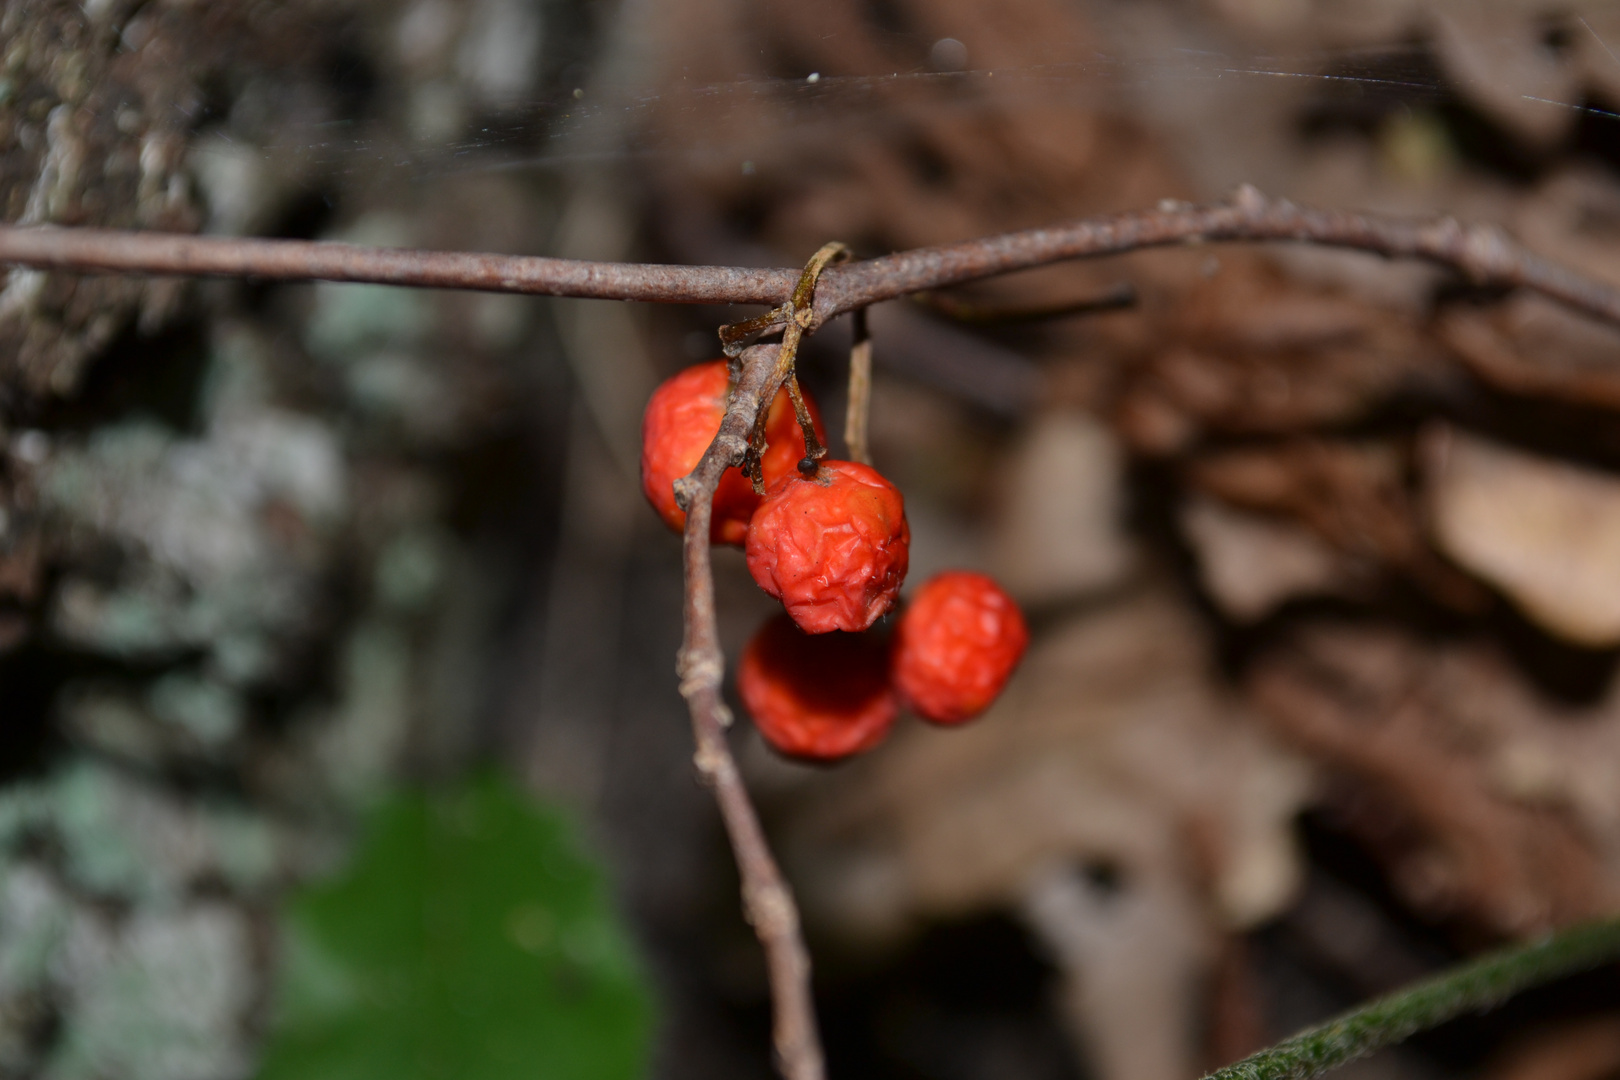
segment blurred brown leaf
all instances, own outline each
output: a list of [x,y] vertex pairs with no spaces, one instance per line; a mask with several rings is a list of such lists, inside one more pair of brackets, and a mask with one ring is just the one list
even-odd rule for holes
[[1458,563],[1504,591],[1534,621],[1567,641],[1593,648],[1620,645],[1620,478],[1597,470],[1531,455],[1447,428],[1435,428],[1424,444],[1427,508],[1438,546]]
[[1328,786],[1330,804],[1389,871],[1403,899],[1428,918],[1453,920],[1488,935],[1523,936],[1620,908],[1620,739],[1620,694],[1585,711],[1558,710],[1537,699],[1508,666],[1488,650],[1426,647],[1395,629],[1320,625],[1297,636],[1293,645],[1266,657],[1250,675],[1251,693],[1276,730],[1317,761],[1337,782]]

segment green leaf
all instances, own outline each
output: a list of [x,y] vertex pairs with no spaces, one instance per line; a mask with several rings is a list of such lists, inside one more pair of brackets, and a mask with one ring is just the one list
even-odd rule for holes
[[647,991],[625,934],[613,917],[600,874],[582,854],[561,816],[527,801],[503,781],[487,777],[451,794],[393,796],[375,811],[362,849],[344,878],[312,888],[292,900],[284,914],[278,1010],[261,1080],[517,1080],[627,1080],[644,1072],[651,1015]]

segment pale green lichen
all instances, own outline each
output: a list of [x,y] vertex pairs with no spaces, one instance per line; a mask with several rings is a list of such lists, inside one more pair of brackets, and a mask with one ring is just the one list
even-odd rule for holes
[[134,1080],[231,1080],[248,1075],[252,1065],[241,1021],[251,1003],[254,985],[248,924],[238,910],[219,903],[202,903],[172,912],[139,912],[114,931],[81,917],[72,928],[74,939],[65,951],[63,980],[72,999],[61,1036],[42,1072],[46,1080],[91,1080],[114,1075]]
[[378,598],[384,605],[407,612],[421,609],[431,602],[442,584],[446,571],[447,551],[451,542],[439,530],[423,527],[403,531],[393,537],[378,554],[374,574],[375,586]]
[[323,282],[316,286],[314,310],[305,328],[305,347],[317,358],[333,364],[345,364],[379,349],[407,347],[416,342],[430,327],[431,321],[422,297],[388,286]]
[[37,992],[46,981],[52,959],[63,942],[71,921],[71,902],[51,876],[40,866],[31,862],[8,862],[0,870],[0,1001]]
[[72,759],[42,781],[12,786],[0,798],[0,861],[21,849],[21,840],[32,835],[47,838],[59,854],[60,872],[65,884],[88,896],[164,906],[175,904],[203,882],[222,881],[244,897],[273,887],[278,876],[309,860],[295,850],[292,836],[261,814],[234,802],[188,800],[126,772],[87,759]]
[[116,582],[69,575],[56,593],[51,621],[62,638],[93,651],[121,657],[158,658],[198,647],[215,652],[215,673],[235,683],[264,679],[276,666],[275,640],[297,637],[319,605],[322,543],[348,513],[347,477],[341,452],[331,433],[315,420],[280,410],[247,407],[248,389],[221,386],[214,402],[224,410],[203,439],[185,439],[150,421],[134,420],[100,429],[83,447],[59,446],[38,471],[43,507],[76,543],[113,543],[126,554]]
[[362,622],[349,636],[342,654],[342,688],[339,706],[323,725],[315,751],[333,790],[356,802],[364,801],[377,792],[399,762],[409,728],[414,697],[412,681],[413,661],[409,639],[398,627],[381,620]]
[[66,733],[74,742],[123,759],[150,766],[160,764],[169,746],[162,730],[124,689],[91,682],[70,683],[58,696],[58,716]]
[[147,692],[148,707],[154,717],[182,729],[207,748],[229,742],[238,736],[244,724],[244,705],[237,691],[213,679],[187,672],[172,672],[156,680]]
[[[342,366],[376,350],[407,347],[419,342],[433,326],[431,306],[421,294],[381,285],[321,282],[314,285],[314,308],[304,328],[304,345],[312,355],[328,363]],[[406,219],[390,213],[375,213],[365,216],[345,230],[328,235],[323,239],[371,246],[392,247],[409,245],[413,233]]]
[[215,337],[199,398],[200,409],[211,425],[229,421],[238,415],[249,414],[270,404],[273,396],[269,347],[260,335],[242,325],[228,324],[220,328]]
[[350,398],[362,413],[401,421],[410,431],[426,436],[438,435],[454,421],[453,413],[447,415],[445,405],[451,398],[443,374],[421,358],[405,352],[383,351],[363,353],[347,363],[344,375]]

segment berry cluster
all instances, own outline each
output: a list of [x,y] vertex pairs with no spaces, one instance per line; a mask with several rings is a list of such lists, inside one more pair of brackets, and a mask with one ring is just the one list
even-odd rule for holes
[[[766,493],[759,495],[739,468],[727,470],[714,497],[712,541],[744,546],[749,572],[764,591],[782,602],[785,612],[760,630],[744,651],[738,670],[739,693],[762,735],[778,751],[792,757],[830,762],[871,748],[884,738],[903,706],[924,719],[942,725],[960,724],[984,712],[1006,684],[1027,646],[1028,632],[1019,607],[988,576],[960,571],[941,573],[923,585],[898,619],[888,643],[866,630],[894,607],[908,568],[910,535],[900,491],[869,465],[828,459],[809,471],[805,440],[785,390],[773,402],[765,423],[766,448],[759,459]],[[683,530],[686,516],[674,502],[673,482],[693,469],[719,429],[728,396],[728,366],[718,361],[689,368],[659,386],[648,406],[643,425],[642,478],[646,496],[672,530]],[[823,438],[818,414],[807,399],[817,438]]]

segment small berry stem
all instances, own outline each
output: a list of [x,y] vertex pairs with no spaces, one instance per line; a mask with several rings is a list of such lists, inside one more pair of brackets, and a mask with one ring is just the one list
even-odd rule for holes
[[743,461],[743,468],[751,480],[755,492],[761,495],[766,494],[763,479],[763,456],[767,446],[768,415],[777,393],[792,376],[795,352],[803,331],[790,317],[770,377],[765,404],[755,415],[748,448]]
[[[798,468],[808,479],[816,476],[818,463],[828,453],[816,434],[813,421],[798,385],[795,371],[797,349],[805,331],[812,323],[815,288],[821,273],[830,265],[848,260],[851,256],[850,248],[835,240],[822,246],[808,261],[792,294],[785,304],[761,316],[720,327],[719,334],[727,356],[736,357],[751,337],[781,325],[783,337],[772,379],[776,386],[786,385],[802,430],[807,453]],[[743,465],[757,493],[764,495],[762,456],[766,447],[765,429],[768,403],[756,417]],[[774,401],[774,391],[766,402]]]
[[868,439],[868,424],[870,409],[872,357],[872,344],[868,327],[867,308],[859,308],[853,314],[853,342],[850,355],[848,394],[844,435],[849,459],[859,463],[870,465],[871,461]]
[[760,412],[749,435],[748,445],[741,465],[743,472],[748,476],[756,494],[763,495],[766,491],[763,476],[763,457],[768,445],[766,433],[769,407]]
[[753,337],[778,327],[786,320],[790,320],[790,305],[784,304],[763,314],[741,322],[724,325],[718,331],[725,357],[736,359]]
[[798,465],[799,471],[807,477],[814,478],[819,463],[828,453],[827,449],[820,441],[815,430],[814,423],[795,375],[790,375],[785,384],[794,408],[796,417],[802,432],[807,453]]

